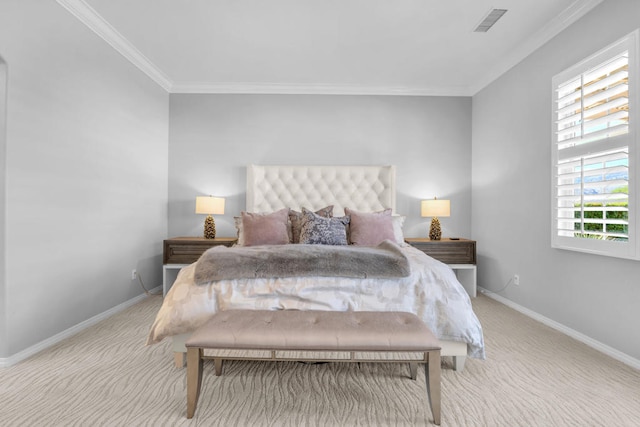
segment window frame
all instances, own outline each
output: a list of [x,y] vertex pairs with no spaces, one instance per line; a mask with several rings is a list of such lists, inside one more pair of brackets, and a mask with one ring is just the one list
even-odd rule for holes
[[[576,251],[599,255],[629,259],[640,260],[640,216],[638,200],[640,193],[640,141],[638,137],[638,126],[640,122],[640,28],[576,64],[555,75],[552,79],[552,123],[551,188],[551,244],[552,248]],[[591,148],[577,151],[598,153],[603,151],[602,147],[607,145],[611,148],[618,146],[621,138],[626,139],[628,150],[628,241],[624,242],[565,236],[558,235],[558,166],[560,149],[558,144],[557,113],[558,88],[563,84],[610,60],[624,51],[629,51],[628,69],[629,103],[629,125],[627,134],[598,140]]]

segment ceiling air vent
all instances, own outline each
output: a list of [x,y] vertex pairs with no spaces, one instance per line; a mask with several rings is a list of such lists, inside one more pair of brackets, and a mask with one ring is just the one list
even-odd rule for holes
[[486,32],[506,13],[508,9],[491,9],[484,19],[480,23],[474,30],[474,32]]

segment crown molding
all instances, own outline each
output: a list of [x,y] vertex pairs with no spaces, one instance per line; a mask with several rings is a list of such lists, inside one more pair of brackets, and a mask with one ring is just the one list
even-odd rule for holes
[[175,83],[160,69],[147,58],[130,42],[112,26],[94,9],[83,0],[55,0],[62,6],[115,49],[169,93],[210,94],[304,94],[327,95],[383,95],[406,96],[470,96],[470,90],[466,87],[402,87],[312,84],[307,85],[280,83],[233,83],[189,82]]
[[602,0],[576,0],[552,20],[507,55],[498,62],[474,84],[470,88],[471,96],[476,94],[523,60],[587,13],[604,1]]
[[90,6],[83,0],[57,0],[58,3],[114,48],[169,93],[199,94],[272,94],[360,95],[412,96],[473,96],[483,89],[602,2],[604,0],[576,0],[546,25],[498,62],[474,83],[469,86],[437,87],[405,87],[316,84],[256,83],[173,82],[167,75],[147,58]]
[[83,0],[57,0],[58,3],[104,40],[166,91],[170,91],[172,84],[171,79],[160,69],[147,58],[130,42],[123,36],[89,5]]
[[202,82],[198,83],[184,82],[178,82],[173,85],[170,92],[177,94],[272,94],[295,95],[375,95],[398,96],[472,96],[468,87],[416,87],[372,86],[317,84],[256,83],[216,83]]
[[605,0],[575,0],[571,5],[558,15],[558,19],[565,25],[562,29],[564,29],[579,19],[591,10],[597,6]]

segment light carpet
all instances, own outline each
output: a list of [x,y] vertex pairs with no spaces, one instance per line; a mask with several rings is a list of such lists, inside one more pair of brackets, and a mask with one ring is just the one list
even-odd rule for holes
[[[418,426],[431,425],[425,387],[424,371],[420,368],[417,381],[410,380],[408,366],[392,364],[306,364],[294,362],[263,362],[227,361],[221,378],[213,376],[213,363],[207,363],[198,407],[194,420],[186,420],[186,370],[174,368],[169,342],[144,347],[147,332],[162,301],[158,296],[150,298],[12,367],[0,369],[0,426]],[[468,359],[464,372],[451,371],[451,361],[444,358],[442,382],[442,426],[640,426],[640,372],[596,351],[497,302],[481,295],[472,302],[483,325],[487,349],[487,361]]]

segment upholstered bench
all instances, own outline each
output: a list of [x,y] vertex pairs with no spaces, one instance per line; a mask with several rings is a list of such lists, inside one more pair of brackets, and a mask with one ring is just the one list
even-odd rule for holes
[[[428,398],[435,424],[440,424],[441,386],[440,346],[436,337],[418,317],[410,313],[400,312],[349,312],[285,310],[277,311],[247,310],[231,310],[217,313],[206,323],[195,331],[186,342],[187,352],[187,417],[192,418],[195,412],[201,388],[203,359],[214,359],[216,376],[222,373],[222,359],[279,360],[304,360],[342,362],[393,362],[410,363],[411,377],[415,380],[418,363],[424,363]],[[205,352],[212,349],[219,351]]]

